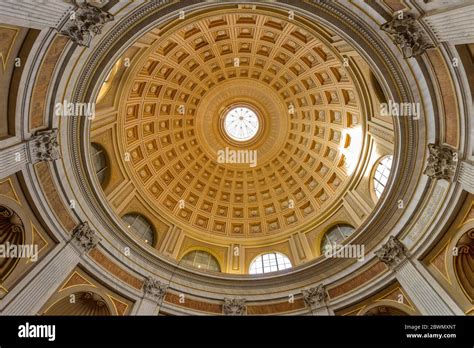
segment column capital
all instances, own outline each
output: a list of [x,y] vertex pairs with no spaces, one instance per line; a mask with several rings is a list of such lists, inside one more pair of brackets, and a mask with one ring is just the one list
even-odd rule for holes
[[84,1],[75,1],[75,3],[78,7],[71,15],[69,20],[61,31],[61,34],[69,37],[74,42],[83,47],[88,47],[94,36],[101,34],[103,26],[114,19],[113,15],[99,7],[94,6],[90,1],[82,2]]
[[100,238],[98,237],[96,232],[92,230],[87,222],[83,222],[74,228],[72,235],[72,241],[74,241],[76,245],[80,247],[82,251],[87,252],[91,250],[100,242]]
[[375,251],[376,256],[383,262],[391,268],[394,268],[399,265],[405,260],[407,259],[407,250],[403,243],[393,236],[390,236],[389,240],[379,250]]
[[328,295],[326,287],[324,284],[320,284],[317,286],[309,289],[303,290],[302,291],[303,296],[305,304],[310,308],[315,307],[327,306]]
[[61,157],[59,147],[58,138],[58,130],[56,129],[49,130],[39,131],[28,140],[28,149],[30,160],[32,164],[42,161],[53,161],[58,159]]
[[424,53],[429,48],[433,48],[434,46],[429,40],[428,36],[421,26],[417,21],[413,15],[402,12],[397,12],[391,21],[387,22],[380,26],[380,30],[387,32],[391,37],[393,42],[401,48],[404,58],[406,59],[418,56]]
[[225,315],[232,316],[241,316],[246,315],[247,311],[247,308],[245,304],[246,300],[245,298],[224,298],[223,310],[223,314]]
[[151,277],[149,277],[144,281],[143,288],[144,294],[155,299],[159,302],[163,300],[167,290],[168,286],[155,279]]
[[457,154],[454,150],[447,146],[435,144],[428,144],[429,155],[426,168],[424,174],[428,176],[433,179],[442,180],[452,181],[456,170],[457,164]]

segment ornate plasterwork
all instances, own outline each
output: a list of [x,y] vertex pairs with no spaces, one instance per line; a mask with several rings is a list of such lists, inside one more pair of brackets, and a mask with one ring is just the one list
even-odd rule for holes
[[[392,78],[400,89],[393,93],[400,93],[402,100],[408,100],[408,88],[404,80],[400,78],[401,74],[395,61],[392,56],[385,48],[385,47],[375,35],[365,27],[355,20],[353,15],[339,12],[333,8],[333,2],[324,4],[328,12],[334,13],[334,17],[340,17],[359,33],[368,39],[375,48],[371,53],[377,52],[373,57],[380,57],[388,66],[381,70],[388,73],[386,74],[394,77]],[[97,50],[93,52],[91,58],[87,63],[77,83],[77,87],[74,92],[74,100],[78,101],[86,98],[88,91],[85,89],[88,83],[92,83],[91,79],[95,68],[111,47],[117,49],[113,45],[115,39],[119,37],[127,37],[125,26],[117,28],[104,38]],[[90,184],[88,177],[83,171],[79,169],[81,156],[80,151],[83,144],[74,140],[72,147],[72,157],[76,162],[74,168],[76,174],[79,179],[79,184],[86,193],[85,199],[88,205],[95,203],[91,193],[95,189]],[[138,20],[156,9],[158,2],[149,3],[131,16],[126,18],[126,23],[130,24],[141,22]],[[315,270],[328,270],[327,263],[322,263],[321,265],[317,264],[305,271],[297,273],[288,273],[287,282],[299,280],[314,273]],[[72,130],[71,139],[83,139],[82,136],[82,122],[75,122],[71,128]],[[408,151],[407,157],[401,160],[409,167],[411,167],[413,155],[416,151]],[[170,269],[170,267],[167,263],[157,259],[153,264],[159,268]],[[412,149],[414,136],[407,136],[404,143],[407,149]],[[389,218],[396,210],[396,204],[394,210],[389,207],[383,211],[383,215]],[[109,233],[115,233],[114,228],[104,224],[103,228]],[[112,218],[101,211],[101,217],[107,221],[112,222]],[[370,235],[374,235],[380,226],[380,222],[374,226],[376,228],[371,228]],[[403,130],[412,135],[413,129],[410,124]],[[407,178],[408,173],[405,167],[402,178]],[[400,180],[400,184],[405,183],[408,185],[409,180]],[[196,275],[201,280],[208,279],[203,276]],[[272,286],[277,286],[277,282],[272,282]],[[399,188],[400,192],[404,192],[404,188]],[[151,262],[150,257],[146,261]]]
[[[139,195],[146,198],[156,214],[188,231],[234,238],[259,238],[285,232],[311,223],[341,201],[343,192],[354,175],[353,171],[359,159],[364,137],[362,102],[352,78],[351,69],[342,62],[340,56],[312,31],[271,12],[240,10],[230,13],[210,14],[179,25],[156,38],[155,42],[137,62],[123,89],[118,119],[118,129],[124,145],[120,152],[114,155],[128,170]],[[266,130],[257,143],[248,148],[258,153],[256,166],[220,162],[217,153],[227,147],[234,149],[217,131],[219,111],[239,101],[254,105],[261,112]],[[103,115],[97,114],[94,122],[100,123]]]
[[327,299],[328,299],[328,295],[326,287],[324,284],[319,284],[318,286],[308,289],[302,291],[303,296],[305,304],[309,307],[320,306],[326,305]]
[[399,45],[403,53],[404,58],[406,59],[418,56],[424,53],[426,49],[434,47],[432,43],[429,40],[426,34],[420,25],[412,15],[400,12],[395,14],[392,20],[382,25],[381,29],[389,34],[395,44]]
[[94,36],[101,34],[103,26],[114,19],[113,15],[102,9],[94,6],[87,2],[76,2],[78,7],[71,15],[69,20],[61,31],[61,34],[68,36],[74,42],[81,46],[89,47],[90,43]]
[[429,155],[426,168],[424,174],[428,176],[433,179],[442,180],[452,181],[456,170],[457,162],[457,155],[455,151],[449,147],[441,145],[433,144],[429,144],[428,147],[429,151]]
[[97,236],[96,232],[91,229],[88,222],[83,222],[74,228],[72,234],[72,239],[75,243],[77,245],[85,252],[87,252],[91,250],[100,242],[100,238]]
[[56,160],[60,158],[60,153],[58,139],[58,129],[53,129],[51,130],[39,131],[28,141],[28,145],[30,161],[33,164],[40,161],[52,161]]
[[384,263],[390,267],[393,268],[397,266],[406,259],[407,255],[407,250],[403,243],[399,241],[396,237],[390,236],[389,240],[380,249],[375,252],[376,256]]
[[168,286],[155,279],[151,277],[148,277],[145,281],[143,285],[143,290],[146,296],[147,295],[151,297],[152,297],[159,302],[163,300],[167,290]]
[[241,316],[246,315],[246,304],[245,306],[246,299],[244,298],[225,298],[224,300],[223,309],[223,313],[224,315],[233,316]]

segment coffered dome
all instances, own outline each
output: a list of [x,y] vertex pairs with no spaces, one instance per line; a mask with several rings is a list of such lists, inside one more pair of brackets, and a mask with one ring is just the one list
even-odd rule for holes
[[[286,237],[294,231],[301,231],[320,223],[343,204],[342,198],[356,174],[365,141],[365,102],[347,58],[330,45],[329,32],[307,22],[291,20],[280,12],[242,7],[235,11],[206,11],[152,30],[136,42],[150,42],[150,47],[129,59],[126,52],[117,62],[124,70],[117,93],[117,145],[113,155],[130,180],[137,195],[141,196],[150,212],[195,237],[210,241],[226,241],[259,239],[261,244],[269,236]],[[253,124],[250,134],[238,129],[238,122],[230,125],[228,117],[239,117],[239,112],[252,120],[236,120]],[[92,124],[100,124],[106,112],[100,112]]]

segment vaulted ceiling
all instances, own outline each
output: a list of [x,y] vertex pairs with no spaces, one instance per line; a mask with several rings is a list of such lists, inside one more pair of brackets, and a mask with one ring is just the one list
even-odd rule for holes
[[[248,243],[257,246],[284,241],[294,232],[308,232],[337,214],[340,221],[357,225],[344,208],[344,196],[364,175],[371,154],[369,150],[368,121],[380,116],[374,109],[382,90],[373,88],[374,78],[368,67],[349,45],[328,29],[316,23],[290,17],[284,12],[242,5],[231,11],[217,9],[187,16],[185,20],[174,20],[154,28],[140,37],[116,62],[98,94],[98,111],[92,125],[92,141],[108,149],[114,182],[120,173],[123,190],[134,196],[151,220],[160,220],[158,233],[177,228],[193,238],[212,244]],[[259,133],[249,142],[237,143],[227,136],[223,126],[224,113],[234,105],[245,105],[256,111],[260,125]],[[233,151],[256,151],[256,163],[222,163],[218,155],[227,149]],[[391,118],[385,117],[382,122],[390,135]],[[120,206],[115,209],[118,215],[126,214],[127,208]],[[105,130],[111,127],[113,120],[114,132],[104,137]],[[390,153],[390,148],[381,153]]]

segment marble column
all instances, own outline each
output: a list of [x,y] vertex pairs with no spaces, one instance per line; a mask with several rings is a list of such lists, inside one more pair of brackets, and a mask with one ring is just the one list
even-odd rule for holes
[[474,164],[464,161],[465,162],[461,162],[459,172],[457,179],[457,181],[461,184],[464,189],[472,194],[474,194]]
[[41,30],[45,29],[54,28],[80,46],[89,47],[93,38],[97,35],[101,34],[103,26],[114,19],[113,15],[102,9],[103,6],[109,2],[107,0],[8,0],[2,0],[0,3],[0,23]]
[[27,152],[27,143],[23,142],[10,147],[4,149],[0,149],[0,179],[5,178],[23,169],[25,165],[29,162],[29,158]]
[[463,313],[451,299],[449,295],[437,284],[435,279],[426,272],[421,271],[422,264],[415,260],[410,259],[406,247],[395,237],[391,236],[387,243],[374,253],[379,257],[379,259],[387,265],[395,274],[398,281],[418,310],[424,315],[460,315]]
[[439,42],[446,42],[454,44],[465,44],[474,43],[474,21],[472,20],[474,17],[474,4],[467,1],[465,5],[458,7],[444,9],[432,11],[426,14],[423,18],[424,22],[429,26]]
[[2,315],[36,315],[65,279],[77,265],[80,261],[82,256],[96,246],[99,240],[95,232],[90,229],[88,223],[80,223],[73,231],[71,240],[67,243],[59,247],[57,253],[51,257],[45,265],[39,270],[34,269],[33,272],[37,272],[33,278],[24,286],[6,306],[2,311]]
[[14,173],[22,170],[26,164],[30,163],[33,164],[42,161],[53,161],[60,158],[59,144],[57,138],[57,129],[48,130],[40,131],[31,137],[28,141],[20,143],[4,149],[0,149],[0,179],[4,178]]
[[309,309],[313,316],[331,316],[335,315],[333,311],[329,306],[329,299],[325,284],[319,284],[318,286],[302,291],[303,296],[305,304]]
[[48,28],[57,28],[64,19],[76,6],[69,0],[2,0],[0,3],[0,23],[41,30]]
[[166,294],[167,286],[155,279],[150,277],[145,280],[143,288],[144,295],[136,304],[132,312],[132,315],[158,315],[162,303]]

